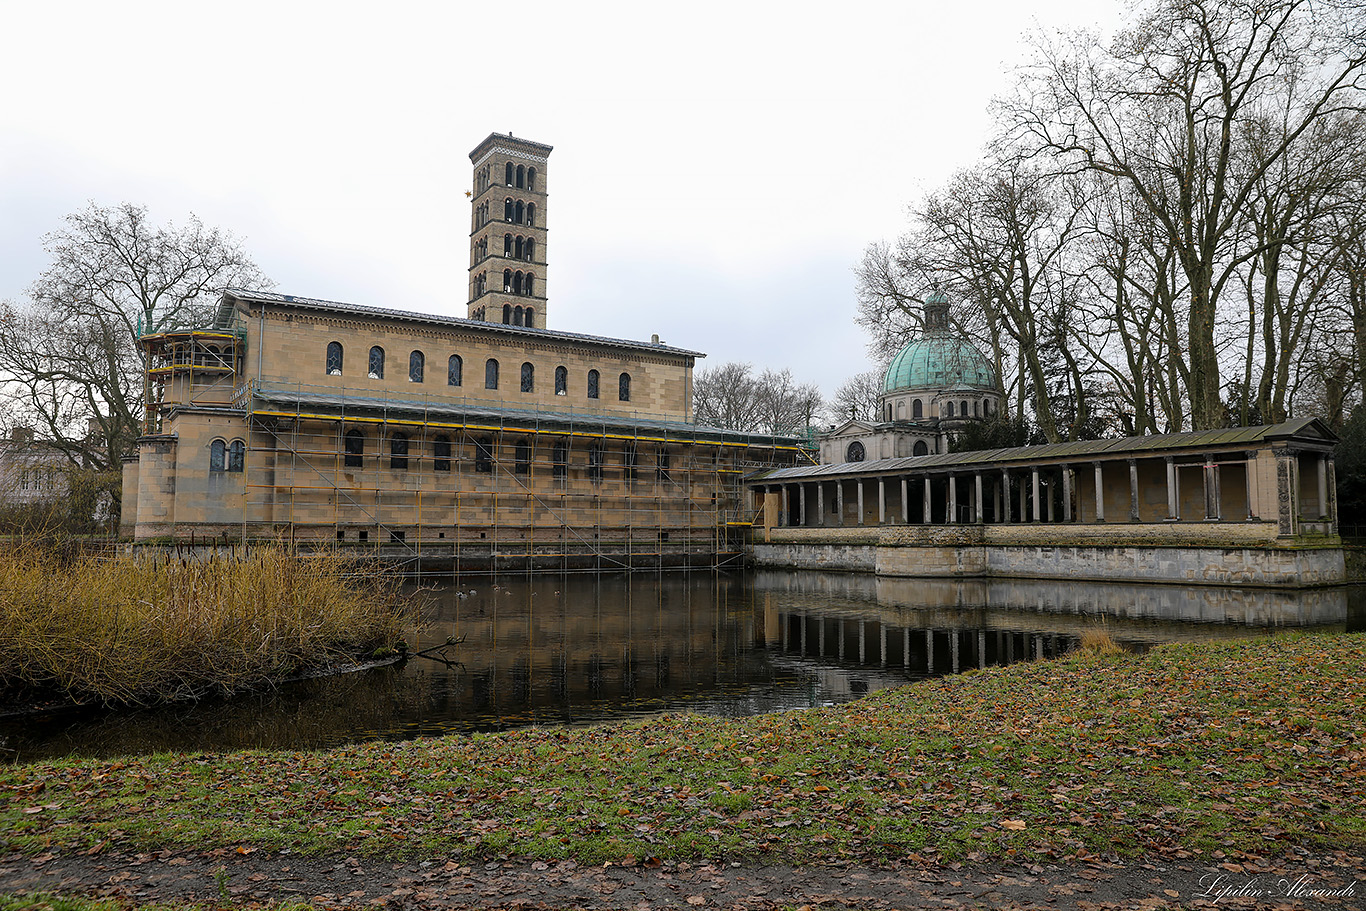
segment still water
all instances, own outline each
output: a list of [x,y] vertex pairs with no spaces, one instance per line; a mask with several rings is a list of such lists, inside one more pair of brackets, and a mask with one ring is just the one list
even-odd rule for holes
[[1295,592],[1227,588],[1008,581],[909,580],[808,572],[764,571],[747,574],[686,572],[487,578],[430,583],[412,592],[423,619],[407,638],[417,651],[443,645],[448,663],[424,657],[378,669],[300,681],[246,697],[132,712],[79,711],[0,719],[0,761],[19,762],[67,755],[104,756],[165,750],[208,751],[247,748],[311,749],[357,741],[494,730],[526,725],[577,725],[676,711],[739,715],[838,703],[918,678],[1064,653],[1088,630],[1102,628],[1126,648],[1143,649],[1157,643],[1266,635],[1289,628],[1342,630],[1366,628],[1366,591],[1358,587]]

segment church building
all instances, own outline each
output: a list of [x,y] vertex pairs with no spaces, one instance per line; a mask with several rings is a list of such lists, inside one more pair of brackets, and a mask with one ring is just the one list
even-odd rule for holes
[[122,531],[137,540],[178,539],[285,540],[377,549],[459,569],[605,567],[710,563],[733,551],[730,528],[744,522],[741,474],[807,460],[799,439],[756,435],[697,425],[692,414],[692,371],[699,352],[662,343],[595,336],[549,328],[546,280],[548,145],[494,132],[472,150],[473,180],[467,308],[465,318],[245,290],[225,290],[212,323],[142,337],[147,360],[145,432],[124,468]]
[[823,435],[820,444],[822,463],[829,464],[943,453],[948,452],[950,436],[968,423],[996,415],[1003,400],[995,367],[969,340],[953,330],[949,320],[949,300],[942,292],[933,292],[924,303],[923,333],[898,351],[885,372],[878,408],[880,421],[873,422],[852,418]]

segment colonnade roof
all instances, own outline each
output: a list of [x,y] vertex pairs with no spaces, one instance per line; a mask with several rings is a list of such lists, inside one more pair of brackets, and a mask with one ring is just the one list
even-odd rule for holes
[[752,483],[847,475],[901,474],[918,472],[943,474],[958,469],[979,470],[991,467],[1002,468],[1065,464],[1075,462],[1204,454],[1212,451],[1243,450],[1261,448],[1273,443],[1293,443],[1328,452],[1338,439],[1318,418],[1302,418],[1279,424],[1052,444],[806,466],[770,470],[749,475],[745,480]]

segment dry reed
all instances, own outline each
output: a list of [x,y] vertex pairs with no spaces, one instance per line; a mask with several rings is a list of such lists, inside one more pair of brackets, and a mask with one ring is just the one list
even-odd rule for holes
[[1100,654],[1119,654],[1123,652],[1122,647],[1117,644],[1104,627],[1093,628],[1087,630],[1081,635],[1079,645],[1080,650]]
[[0,697],[22,693],[55,693],[79,701],[137,704],[249,689],[313,668],[351,659],[360,652],[394,644],[400,636],[403,619],[393,587],[385,585],[377,572],[346,575],[347,564],[332,555],[296,555],[279,548],[262,548],[243,554],[195,559],[148,555],[110,561],[80,560],[65,562],[37,550],[0,551]]

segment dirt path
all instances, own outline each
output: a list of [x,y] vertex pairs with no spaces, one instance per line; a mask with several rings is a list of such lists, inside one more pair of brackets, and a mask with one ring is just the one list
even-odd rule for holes
[[[0,892],[49,891],[120,897],[134,901],[214,901],[225,897],[233,904],[286,900],[309,901],[321,907],[378,906],[389,908],[568,908],[648,910],[670,908],[770,909],[775,908],[1042,908],[1087,911],[1141,908],[1366,908],[1366,860],[1356,856],[1291,856],[1274,863],[1086,864],[1019,867],[912,865],[808,867],[670,863],[628,866],[584,867],[574,863],[498,862],[472,866],[438,860],[393,863],[352,856],[313,858],[243,849],[197,852],[10,855],[0,858]],[[1345,894],[1326,896],[1308,890],[1338,890]]]

